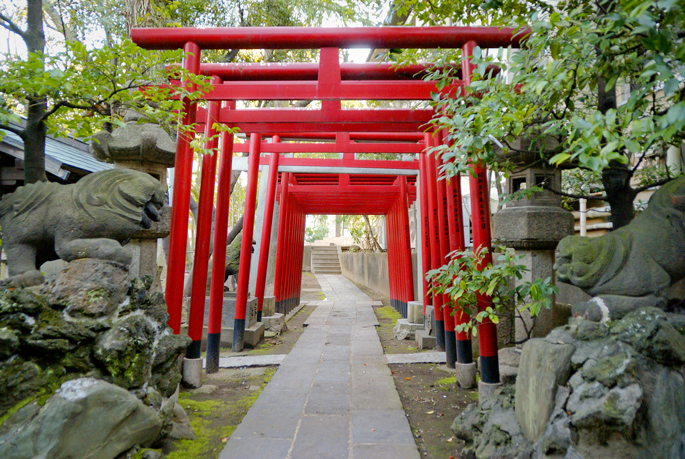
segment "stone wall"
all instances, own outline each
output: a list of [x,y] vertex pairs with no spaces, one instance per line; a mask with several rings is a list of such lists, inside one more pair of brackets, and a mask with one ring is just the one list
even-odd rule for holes
[[[378,293],[384,295],[389,296],[389,291],[388,260],[387,253],[365,252],[344,252],[339,254],[342,273],[345,277]],[[420,301],[421,297],[419,278],[417,271],[417,258],[416,253],[412,253],[412,259],[415,299]]]
[[304,246],[303,255],[303,259],[302,270],[304,271],[311,272],[311,246],[306,245]]

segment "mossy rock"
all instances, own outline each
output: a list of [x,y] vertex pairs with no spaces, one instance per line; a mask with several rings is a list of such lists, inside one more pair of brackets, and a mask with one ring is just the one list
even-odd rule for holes
[[0,316],[10,314],[22,313],[31,316],[39,315],[42,311],[49,308],[45,297],[29,289],[5,289],[0,292]]
[[140,387],[149,380],[153,359],[154,329],[143,316],[138,315],[129,317],[114,324],[115,326],[100,337],[94,349],[94,357],[106,370],[111,375],[113,383],[128,389]]
[[3,395],[0,399],[0,417],[4,416],[9,410],[23,401],[30,400],[45,394],[62,381],[65,375],[65,369],[57,365],[47,368],[43,368],[34,362],[24,360],[17,356],[0,364],[0,391]]

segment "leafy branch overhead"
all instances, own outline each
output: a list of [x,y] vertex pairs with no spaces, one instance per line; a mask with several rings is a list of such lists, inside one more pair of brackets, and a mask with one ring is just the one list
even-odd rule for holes
[[[445,159],[455,159],[445,167],[449,174],[466,170],[470,161],[484,161],[493,169],[507,171],[532,162],[546,167],[579,168],[599,174],[605,193],[614,213],[622,211],[621,206],[632,201],[639,190],[631,187],[631,179],[644,167],[664,158],[669,147],[680,148],[685,136],[685,84],[682,77],[685,60],[685,5],[684,1],[613,0],[586,2],[566,0],[558,2],[505,0],[496,2],[461,0],[441,2],[422,2],[410,0],[403,4],[427,23],[440,23],[448,12],[460,11],[463,25],[475,23],[518,27],[529,26],[533,30],[521,50],[474,50],[472,61],[475,65],[474,82],[460,99],[436,93],[433,102],[443,115],[434,120],[436,128],[447,128],[452,146],[441,151]],[[457,76],[449,65],[443,65],[427,76],[443,88]],[[662,174],[639,187],[658,185],[673,178],[674,173],[661,164]],[[461,60],[457,53],[443,53],[442,64]],[[492,72],[493,64],[501,68],[498,74]]]
[[4,105],[0,110],[0,116],[4,120],[17,120],[14,112],[23,105],[26,94],[45,97],[47,103],[45,111],[39,121],[47,123],[49,134],[60,136],[73,136],[85,139],[102,128],[102,121],[108,121],[115,125],[123,125],[121,118],[127,107],[134,107],[155,116],[160,121],[171,123],[180,104],[169,97],[173,91],[173,95],[189,97],[198,100],[209,86],[205,78],[183,74],[185,78],[191,78],[196,87],[191,92],[183,88],[145,87],[151,84],[166,81],[165,63],[179,62],[182,53],[175,51],[152,52],[144,50],[127,40],[110,48],[88,49],[79,42],[68,42],[65,49],[49,56],[30,54],[25,61],[15,56],[9,56],[0,72],[0,92],[5,96]]

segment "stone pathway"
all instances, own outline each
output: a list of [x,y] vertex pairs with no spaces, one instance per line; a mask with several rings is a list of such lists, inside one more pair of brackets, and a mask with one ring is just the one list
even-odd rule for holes
[[317,307],[305,322],[308,326],[241,423],[230,438],[219,459],[243,459],[247,457],[263,459],[416,459],[420,457],[375,328],[378,323],[372,309],[373,301],[342,275],[316,275],[326,297],[324,301],[309,302]]

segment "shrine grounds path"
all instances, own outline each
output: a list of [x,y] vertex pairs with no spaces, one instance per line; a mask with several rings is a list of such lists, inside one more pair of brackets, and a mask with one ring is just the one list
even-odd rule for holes
[[418,459],[420,455],[404,411],[375,327],[379,324],[372,308],[375,302],[347,279],[338,275],[316,275],[326,299],[308,303],[317,307],[305,322],[307,327],[257,400],[227,442],[219,459],[254,457],[262,459],[363,459]]

